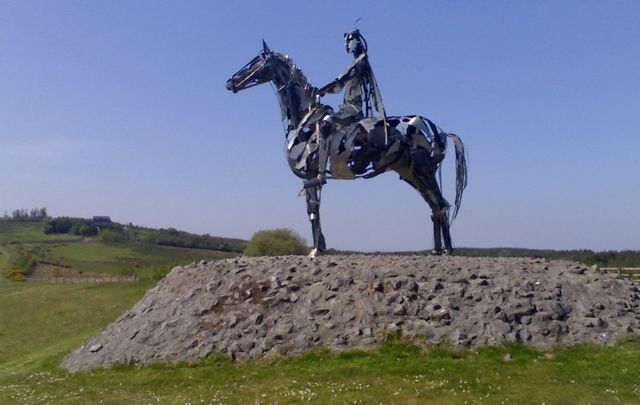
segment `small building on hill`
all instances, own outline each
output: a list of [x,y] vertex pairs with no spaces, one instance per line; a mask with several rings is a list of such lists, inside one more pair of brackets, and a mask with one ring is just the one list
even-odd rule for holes
[[93,216],[93,224],[98,225],[108,224],[111,223],[111,220],[109,216]]

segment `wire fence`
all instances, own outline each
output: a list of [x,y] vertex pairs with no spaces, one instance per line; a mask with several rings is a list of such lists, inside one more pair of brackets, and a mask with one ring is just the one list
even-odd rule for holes
[[608,272],[617,273],[619,277],[627,277],[637,282],[640,282],[640,267],[604,267],[600,269]]

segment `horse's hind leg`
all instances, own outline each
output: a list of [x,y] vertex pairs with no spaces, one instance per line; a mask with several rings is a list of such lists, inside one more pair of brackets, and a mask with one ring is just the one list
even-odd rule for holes
[[453,248],[450,233],[450,226],[448,218],[448,209],[445,209],[441,214],[442,231],[445,247],[445,253],[453,253]]
[[[432,254],[442,254],[442,249],[441,230],[442,228],[440,220],[437,215],[434,213],[430,216],[433,224],[434,246],[433,251],[432,249]],[[433,210],[432,208],[432,212],[435,212]]]
[[320,187],[311,187],[305,189],[307,206],[307,210],[312,227],[313,241],[313,249],[309,255],[311,258],[321,254],[326,248],[325,240],[321,230],[320,217]]
[[414,168],[405,167],[395,170],[400,174],[401,178],[407,182],[416,189],[428,204],[432,212],[431,218],[433,223],[434,239],[434,246],[432,253],[438,255],[443,253],[442,246],[442,242],[444,242],[444,253],[452,252],[453,249],[450,235],[447,211],[448,211],[449,205],[442,195],[434,175],[424,175]]
[[448,217],[449,204],[443,196],[434,176],[425,177],[419,176],[425,188],[419,190],[432,209],[432,220],[434,224],[434,232],[438,229],[441,233],[444,244],[444,251],[441,250],[440,234],[434,234],[435,243],[434,254],[445,253],[453,253],[453,248],[450,233],[450,227]]
[[[434,177],[425,177],[419,176],[420,184],[419,192],[427,202],[432,210],[432,214],[431,218],[434,226],[434,247],[433,254],[450,253],[453,251],[448,218],[449,203],[444,198]],[[442,242],[444,242],[444,251],[442,251]]]

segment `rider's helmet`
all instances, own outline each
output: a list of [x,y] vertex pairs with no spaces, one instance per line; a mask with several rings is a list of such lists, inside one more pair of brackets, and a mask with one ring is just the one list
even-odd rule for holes
[[357,29],[355,31],[349,32],[344,34],[346,51],[349,53],[353,53],[356,57],[363,53],[367,53],[367,44],[364,38]]

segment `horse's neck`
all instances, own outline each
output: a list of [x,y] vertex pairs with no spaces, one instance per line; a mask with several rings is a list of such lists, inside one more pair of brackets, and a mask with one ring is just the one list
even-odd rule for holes
[[283,118],[288,118],[288,124],[289,130],[295,129],[307,112],[312,100],[305,87],[306,83],[296,80],[291,81],[293,73],[286,63],[283,62],[274,78],[274,83],[278,91],[279,102],[284,111],[285,117]]

